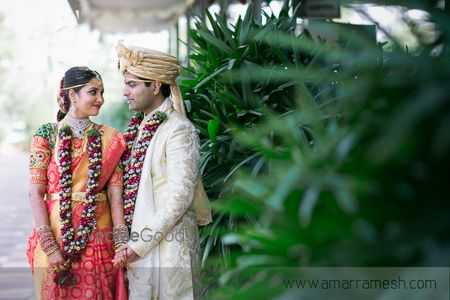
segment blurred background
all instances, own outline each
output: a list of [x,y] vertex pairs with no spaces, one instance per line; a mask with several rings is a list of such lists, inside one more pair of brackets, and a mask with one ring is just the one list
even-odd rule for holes
[[[328,0],[254,1],[208,0],[122,1],[90,0],[0,1],[0,189],[1,197],[0,268],[0,299],[29,299],[33,297],[25,255],[26,240],[32,226],[28,197],[27,152],[31,136],[39,125],[56,119],[56,95],[59,81],[67,69],[76,65],[86,65],[100,72],[104,81],[106,102],[96,121],[124,130],[130,115],[121,95],[121,77],[117,70],[115,44],[120,38],[128,45],[137,45],[171,53],[179,58],[185,69],[179,80],[189,117],[195,125],[201,138],[201,169],[205,186],[214,206],[214,223],[201,229],[205,299],[327,299],[298,289],[287,289],[282,280],[302,277],[306,267],[449,267],[450,231],[448,179],[450,135],[450,59],[449,55],[450,17],[448,1],[344,1]],[[440,290],[423,294],[430,299],[447,299],[448,294]],[[397,297],[381,293],[375,297]],[[291,267],[289,271],[280,271],[279,267]]]

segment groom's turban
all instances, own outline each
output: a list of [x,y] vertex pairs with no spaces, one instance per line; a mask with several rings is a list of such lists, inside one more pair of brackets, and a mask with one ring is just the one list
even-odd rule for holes
[[171,89],[171,97],[174,103],[175,110],[185,114],[184,106],[182,101],[181,96],[176,80],[182,71],[182,67],[176,57],[154,50],[133,46],[127,47],[124,45],[122,39],[117,44],[116,49],[119,60],[119,69],[122,74],[126,71],[133,75],[138,77],[163,82],[161,83],[170,85]]
[[137,47],[125,47],[123,41],[119,41],[116,47],[119,60],[119,68],[121,73],[128,72],[136,76],[152,80],[157,80],[169,85],[173,85],[177,76],[181,73],[182,69],[177,59],[173,56],[154,50]]

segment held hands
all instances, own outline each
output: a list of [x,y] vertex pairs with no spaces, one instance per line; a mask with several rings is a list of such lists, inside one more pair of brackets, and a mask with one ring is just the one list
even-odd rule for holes
[[132,262],[138,258],[138,255],[127,245],[129,244],[125,244],[116,249],[114,258],[112,261],[115,268],[122,268],[127,267],[128,263]]

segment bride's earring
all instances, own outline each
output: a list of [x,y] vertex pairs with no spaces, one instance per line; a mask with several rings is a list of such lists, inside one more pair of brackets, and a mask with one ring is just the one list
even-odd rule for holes
[[75,100],[74,100],[71,105],[70,110],[73,112],[71,113],[75,113],[77,111],[76,102]]

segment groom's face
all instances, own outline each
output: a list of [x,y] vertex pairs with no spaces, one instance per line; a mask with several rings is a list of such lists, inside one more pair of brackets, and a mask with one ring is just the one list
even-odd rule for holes
[[124,76],[124,85],[123,95],[127,98],[127,102],[130,110],[135,111],[142,111],[146,113],[151,111],[155,105],[156,98],[153,91],[154,89],[154,82],[147,83],[147,87],[143,81],[137,77],[125,71]]

